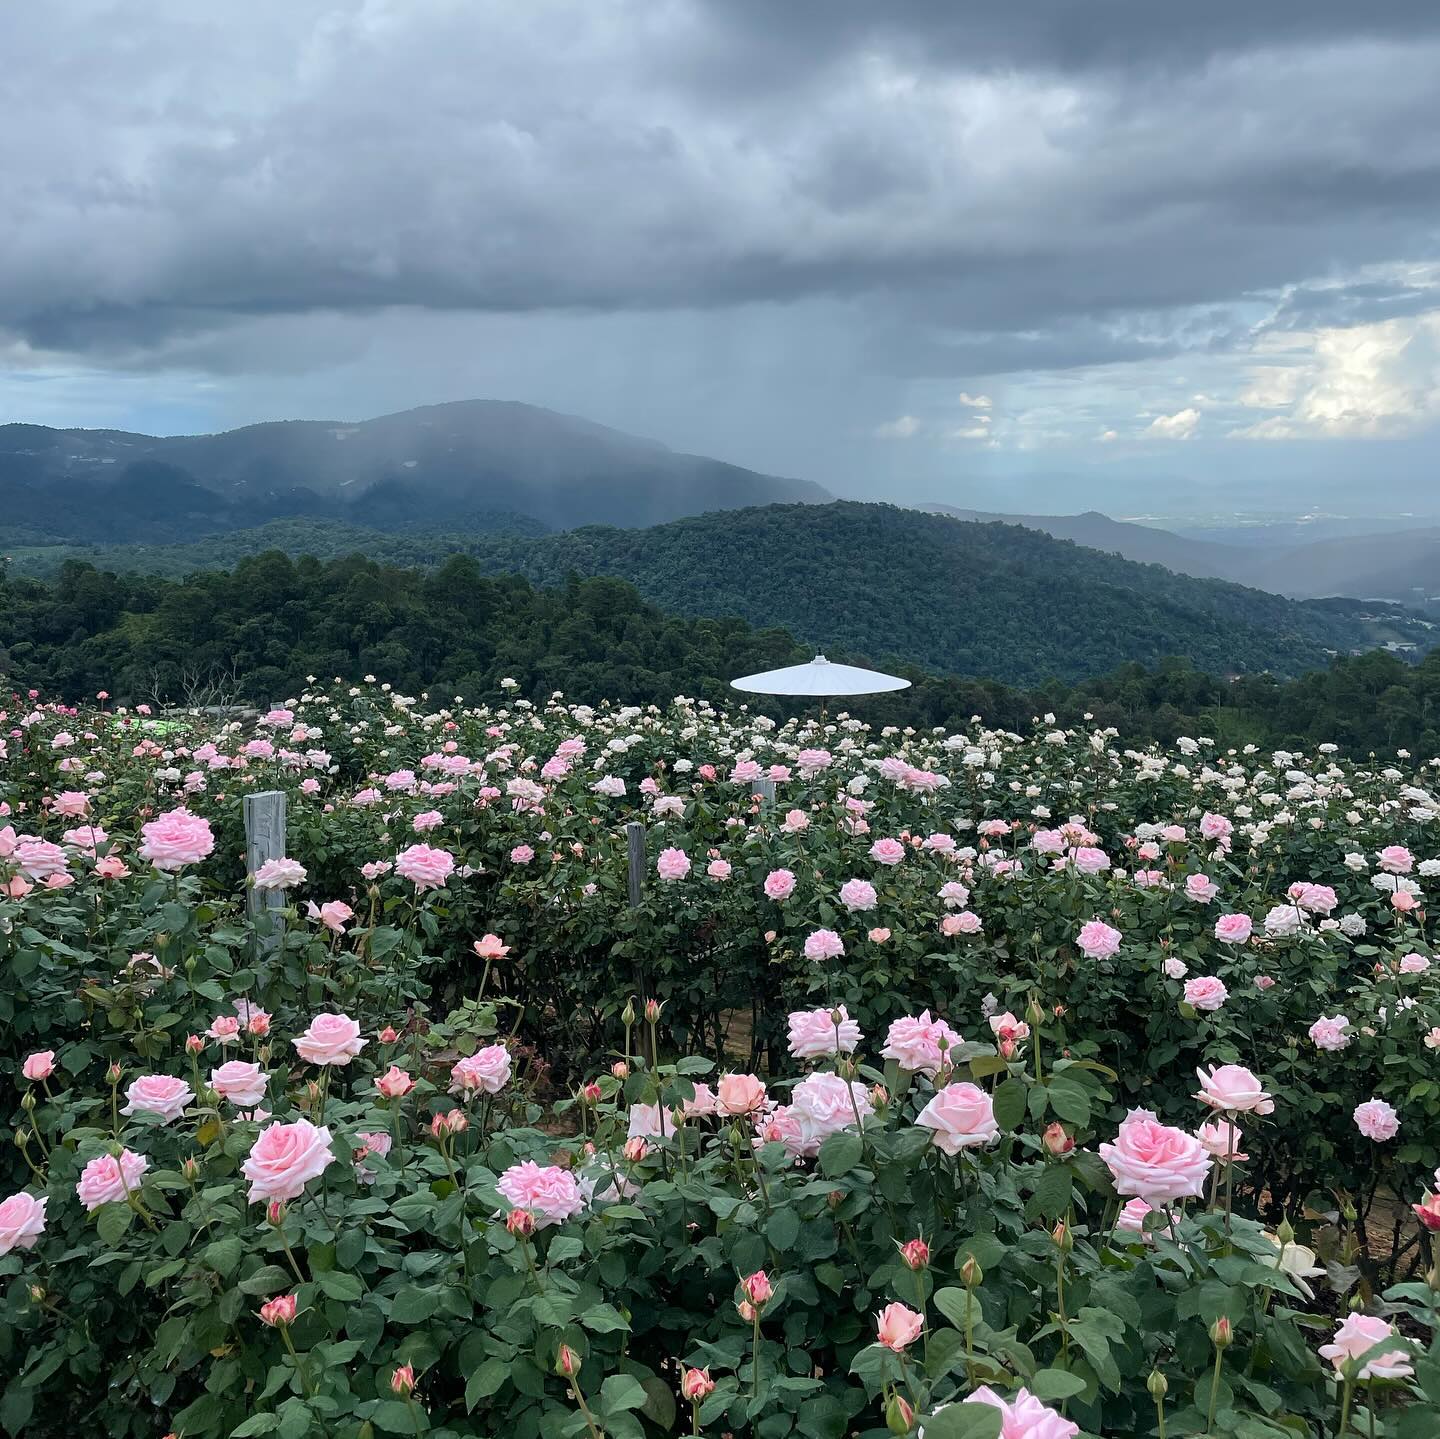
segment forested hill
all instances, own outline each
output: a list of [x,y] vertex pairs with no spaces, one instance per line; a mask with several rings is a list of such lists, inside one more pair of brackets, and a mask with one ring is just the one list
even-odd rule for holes
[[[84,556],[107,569],[141,568],[174,575],[229,566],[267,546],[327,558],[362,551],[393,563],[431,567],[457,552],[469,554],[486,574],[520,573],[539,584],[556,584],[570,575],[625,577],[666,610],[693,616],[742,617],[759,626],[783,625],[810,646],[859,652],[886,663],[909,661],[945,671],[1025,684],[1103,674],[1122,664],[1182,655],[1211,672],[1296,674],[1325,663],[1331,656],[1397,639],[1429,646],[1431,631],[1396,610],[1365,621],[1375,607],[1347,601],[1299,603],[1224,582],[1189,578],[1012,525],[971,523],[883,505],[842,502],[716,512],[639,531],[593,527],[537,538],[460,533],[387,535],[331,522],[289,520],[174,547],[116,547]],[[18,554],[22,569],[39,553]]]
[[[644,601],[631,585],[613,578],[574,580],[539,591],[520,577],[485,578],[471,558],[452,557],[437,571],[393,568],[356,556],[327,563],[272,554],[242,561],[232,573],[202,573],[181,582],[134,575],[118,577],[71,563],[52,585],[0,576],[0,691],[34,689],[76,701],[106,690],[116,703],[267,702],[302,691],[308,678],[383,676],[404,693],[494,699],[502,677],[514,677],[523,696],[542,701],[557,689],[578,702],[666,703],[678,694],[731,702],[730,677],[803,659],[806,653],[784,630],[756,630],[742,620],[678,618]],[[964,726],[974,714],[991,724],[1019,731],[1052,710],[1064,724],[1113,725],[1130,741],[1207,734],[1219,745],[1289,746],[1333,740],[1353,751],[1406,747],[1422,755],[1440,754],[1440,651],[1415,666],[1377,652],[1347,659],[1288,683],[1260,674],[1233,681],[1205,675],[1179,659],[1146,670],[1136,664],[1076,685],[1017,690],[991,680],[929,674],[903,665],[913,689],[844,704],[874,724]],[[831,651],[834,659],[866,662],[866,654]],[[751,699],[770,713],[785,713],[783,703]]]
[[622,575],[663,607],[685,614],[738,615],[758,624],[781,624],[808,643],[901,658],[946,671],[1024,684],[1097,675],[1129,661],[1150,664],[1177,654],[1210,671],[1295,674],[1324,664],[1332,653],[1373,646],[1385,637],[1359,618],[1361,605],[1314,606],[1219,581],[1195,579],[1095,551],[1012,525],[968,523],[884,505],[838,503],[825,506],[774,506],[700,516],[639,532],[592,527],[530,541],[495,539],[475,547],[476,558],[490,572],[518,571],[539,583],[552,583],[571,573]]

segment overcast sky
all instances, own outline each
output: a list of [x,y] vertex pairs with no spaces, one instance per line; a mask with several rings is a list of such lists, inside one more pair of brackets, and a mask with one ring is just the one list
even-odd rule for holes
[[1184,6],[1151,0],[569,0],[144,0],[49,0],[0,8],[0,419],[188,433],[289,416],[352,419],[444,399],[510,397],[573,412],[683,448],[820,482],[838,493],[1000,509],[1165,514],[1238,509],[1440,514],[1440,10],[1434,0],[1249,0]]

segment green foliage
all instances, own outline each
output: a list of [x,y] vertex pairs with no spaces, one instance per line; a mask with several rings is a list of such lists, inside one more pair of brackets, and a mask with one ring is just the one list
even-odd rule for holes
[[[1347,605],[1301,603],[1220,581],[1190,578],[1011,525],[970,523],[889,505],[848,503],[783,505],[714,512],[642,530],[591,527],[535,538],[503,538],[472,534],[382,535],[324,521],[292,520],[167,551],[124,548],[94,554],[96,563],[180,575],[241,561],[262,546],[328,557],[359,549],[391,565],[441,565],[450,553],[463,550],[486,575],[521,574],[540,586],[562,586],[578,575],[624,578],[669,612],[784,627],[805,643],[889,663],[906,662],[944,672],[1028,685],[1085,679],[1127,663],[1155,664],[1176,654],[1209,671],[1293,675],[1324,664],[1333,653],[1377,645],[1382,632]],[[1428,648],[1428,630],[1400,619],[1383,634],[1403,633]],[[21,554],[20,569],[44,559],[44,551]]]

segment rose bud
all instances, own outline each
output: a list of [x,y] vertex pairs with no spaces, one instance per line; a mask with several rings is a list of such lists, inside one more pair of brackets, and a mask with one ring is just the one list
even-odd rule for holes
[[284,1327],[294,1322],[297,1310],[297,1299],[293,1294],[276,1297],[264,1303],[259,1311],[259,1317],[268,1327]]
[[506,1218],[506,1227],[511,1234],[518,1237],[528,1237],[534,1233],[536,1224],[534,1216],[530,1211],[517,1208],[509,1211]]
[[683,1372],[680,1385],[682,1396],[695,1405],[700,1404],[717,1387],[707,1368],[690,1368]]
[[921,1238],[915,1238],[904,1243],[899,1246],[902,1258],[908,1268],[914,1271],[922,1270],[929,1266],[930,1252],[927,1243]]
[[1075,1146],[1074,1140],[1058,1122],[1053,1122],[1044,1130],[1043,1143],[1048,1152],[1055,1156],[1062,1156],[1071,1152]]
[[408,1397],[413,1393],[415,1385],[415,1379],[413,1367],[410,1363],[396,1367],[391,1376],[390,1385],[392,1392],[401,1397]]

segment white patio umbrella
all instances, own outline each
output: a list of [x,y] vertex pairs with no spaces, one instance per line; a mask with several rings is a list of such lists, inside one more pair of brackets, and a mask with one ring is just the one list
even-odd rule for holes
[[911,686],[909,680],[864,668],[829,662],[822,653],[810,662],[737,678],[731,681],[731,687],[746,692],[772,695],[822,698],[862,695],[901,690]]

